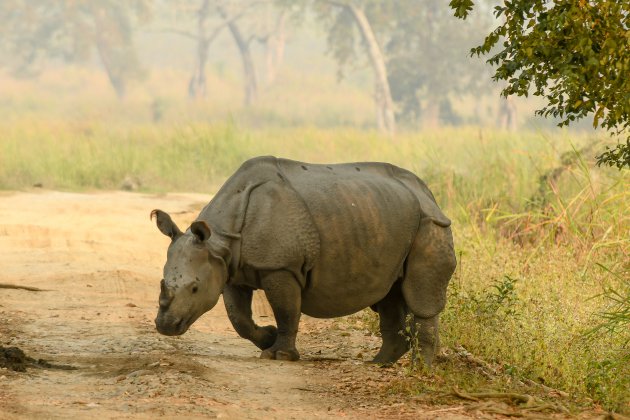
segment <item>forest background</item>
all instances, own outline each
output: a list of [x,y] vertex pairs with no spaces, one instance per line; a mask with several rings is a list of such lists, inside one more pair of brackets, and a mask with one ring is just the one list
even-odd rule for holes
[[[428,183],[445,212],[452,218],[459,265],[452,281],[448,306],[443,317],[443,347],[473,355],[494,368],[492,378],[450,358],[395,392],[419,393],[452,387],[510,390],[531,382],[571,393],[575,407],[598,406],[627,413],[630,387],[628,245],[630,229],[628,171],[596,166],[596,155],[618,140],[584,120],[559,130],[556,120],[533,115],[544,104],[540,98],[503,98],[498,94],[505,86],[491,81],[492,67],[470,53],[496,24],[490,5],[481,3],[467,21],[458,20],[443,1],[364,2],[168,1],[31,2],[18,0],[1,2],[0,101],[0,188],[7,190],[38,188],[85,191],[120,188],[144,192],[191,191],[213,194],[244,159],[266,153],[310,162],[387,161],[414,171]],[[362,327],[375,332],[373,315],[362,314]]]

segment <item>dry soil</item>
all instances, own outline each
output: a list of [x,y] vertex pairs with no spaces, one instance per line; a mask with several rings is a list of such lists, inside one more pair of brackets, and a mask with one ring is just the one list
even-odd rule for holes
[[[155,207],[170,212],[181,226],[191,222],[210,197],[196,194],[147,195],[121,192],[82,194],[47,191],[0,193],[0,283],[47,289],[43,291],[0,288],[0,346],[21,348],[32,361],[24,373],[0,368],[0,418],[208,418],[297,419],[320,418],[468,418],[462,407],[428,407],[409,397],[389,392],[389,384],[403,373],[401,368],[383,369],[363,362],[374,356],[380,341],[338,321],[302,317],[298,344],[303,359],[298,362],[259,360],[259,350],[235,333],[226,316],[222,303],[199,319],[187,333],[180,337],[161,336],[154,327],[161,272],[169,239],[161,235],[148,216]],[[253,310],[260,325],[274,321],[263,294],[256,294]]]

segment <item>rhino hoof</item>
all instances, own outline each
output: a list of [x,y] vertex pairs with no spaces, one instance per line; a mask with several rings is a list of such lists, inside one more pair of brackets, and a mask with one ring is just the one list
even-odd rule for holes
[[273,346],[277,338],[277,331],[276,327],[272,326],[259,327],[259,337],[255,343],[261,350],[265,350]]
[[299,360],[299,354],[294,350],[288,351],[284,351],[280,350],[276,352],[276,360],[296,361]]
[[295,361],[299,360],[299,353],[295,350],[276,350],[268,349],[261,352],[260,358],[263,359],[279,360],[290,361]]
[[392,367],[395,363],[396,362],[389,361],[385,361],[377,360],[376,358],[374,359],[365,363],[377,365],[379,367],[384,368],[388,368]]

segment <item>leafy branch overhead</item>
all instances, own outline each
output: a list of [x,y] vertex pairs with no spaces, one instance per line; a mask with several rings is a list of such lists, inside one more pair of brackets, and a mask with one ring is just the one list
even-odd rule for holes
[[[593,114],[593,126],[604,128],[630,139],[630,8],[630,2],[614,0],[587,0],[550,2],[546,0],[514,0],[504,2],[494,8],[494,14],[502,23],[487,35],[482,45],[472,49],[472,55],[489,55],[488,62],[496,66],[493,79],[506,81],[507,85],[502,92],[505,96],[513,95],[526,96],[531,92],[546,99],[547,104],[535,112],[540,115],[560,118],[560,127]],[[629,155],[630,145],[627,141],[618,145],[616,149],[602,153],[598,158],[600,164],[622,167],[630,167]],[[450,5],[457,17],[464,19],[468,17],[474,6],[473,0],[451,0]]]

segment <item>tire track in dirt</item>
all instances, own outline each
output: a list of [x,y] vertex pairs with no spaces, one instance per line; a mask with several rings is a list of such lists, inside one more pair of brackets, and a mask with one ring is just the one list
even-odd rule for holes
[[[336,322],[303,317],[297,342],[304,358],[296,363],[259,360],[259,350],[232,330],[221,302],[181,337],[167,337],[157,334],[153,325],[162,267],[168,242],[148,219],[153,207],[170,211],[179,225],[189,224],[209,197],[190,194],[155,196],[127,193],[76,194],[55,192],[2,194],[0,200],[0,282],[38,287],[52,291],[34,293],[22,290],[0,290],[0,346],[19,346],[30,356],[77,367],[74,371],[31,369],[25,374],[0,370],[0,413],[2,418],[154,418],[158,416],[196,418],[359,418],[432,418],[419,403],[388,394],[387,384],[402,372],[395,369],[382,369],[362,363],[374,355],[379,341],[358,331],[336,328]],[[272,313],[262,292],[255,293],[253,309],[258,324],[274,323]]]

